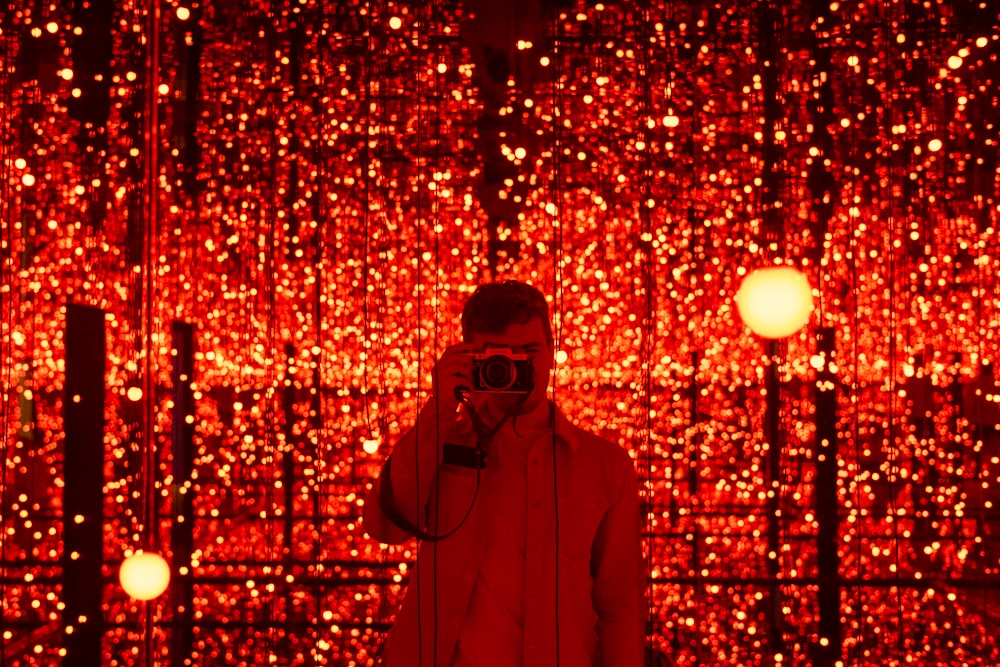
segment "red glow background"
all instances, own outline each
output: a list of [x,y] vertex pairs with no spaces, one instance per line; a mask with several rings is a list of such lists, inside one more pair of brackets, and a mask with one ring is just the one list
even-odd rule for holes
[[[486,83],[461,4],[298,0],[130,0],[113,5],[105,44],[83,43],[99,5],[29,1],[0,9],[2,296],[2,665],[58,664],[62,649],[63,404],[65,305],[75,303],[103,308],[108,332],[104,536],[104,664],[370,665],[399,598],[416,551],[374,544],[358,527],[359,506],[392,441],[413,422],[438,351],[455,339],[461,301],[480,281],[518,277],[551,294],[560,351],[554,394],[565,410],[633,452],[642,481],[649,562],[650,641],[680,665],[814,664],[820,644],[817,515],[836,507],[842,642],[835,652],[844,665],[997,664],[1000,457],[998,168],[1000,16],[992,4],[954,0],[809,3],[624,2],[571,4],[537,26],[504,85]],[[170,650],[176,614],[167,596],[147,604],[131,601],[117,584],[117,565],[136,547],[169,551],[178,493],[193,493],[193,642],[187,657]],[[817,306],[809,326],[772,349],[742,326],[732,299],[746,270],[779,262],[799,266],[813,284]],[[190,480],[172,479],[171,324],[177,319],[195,326],[195,462]],[[836,387],[839,451],[835,494],[817,494],[816,390],[824,368]],[[780,384],[777,440],[766,435],[765,378],[773,371]],[[835,333],[834,363],[818,354],[817,332],[827,326]],[[496,26],[512,42],[523,26]]]

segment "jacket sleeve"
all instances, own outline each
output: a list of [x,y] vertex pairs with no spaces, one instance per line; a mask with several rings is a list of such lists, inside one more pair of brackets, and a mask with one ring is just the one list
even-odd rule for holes
[[620,472],[616,494],[598,529],[592,549],[592,571],[594,575],[593,602],[598,619],[597,628],[601,665],[605,667],[641,667],[643,663],[647,609],[645,602],[646,571],[642,555],[641,536],[641,521],[636,473],[631,458],[620,448],[617,468]]
[[[452,436],[455,430],[456,414],[442,415],[436,403],[432,399],[420,411],[415,426],[398,441],[367,496],[363,508],[363,525],[368,535],[379,542],[390,544],[400,544],[415,536],[393,522],[380,505],[380,496],[391,503],[395,509],[406,521],[422,530],[434,532],[437,527],[428,525],[428,507],[442,464],[443,436]],[[387,478],[390,483],[389,494],[383,488]],[[449,470],[455,466],[446,465]]]

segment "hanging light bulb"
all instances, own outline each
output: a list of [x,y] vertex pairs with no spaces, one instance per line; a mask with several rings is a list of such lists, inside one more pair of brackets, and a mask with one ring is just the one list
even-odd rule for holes
[[812,290],[806,277],[795,268],[784,266],[757,269],[746,277],[736,295],[736,302],[740,316],[751,330],[762,337],[774,339],[787,337],[798,331],[808,323],[813,307]]
[[122,587],[132,598],[139,600],[151,600],[163,593],[169,585],[170,577],[169,566],[163,557],[158,554],[139,551],[123,561],[119,571],[119,576]]

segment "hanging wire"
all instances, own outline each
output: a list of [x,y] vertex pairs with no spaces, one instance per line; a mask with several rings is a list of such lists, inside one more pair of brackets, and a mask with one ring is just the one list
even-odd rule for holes
[[[653,379],[652,368],[654,352],[655,327],[655,260],[651,242],[652,236],[652,171],[651,156],[653,148],[649,122],[653,117],[653,103],[650,83],[652,79],[651,65],[653,61],[649,27],[652,21],[650,8],[646,5],[640,9],[640,30],[638,35],[643,45],[638,51],[639,62],[640,114],[642,133],[646,147],[642,159],[642,176],[641,181],[642,201],[640,210],[642,235],[639,244],[642,260],[642,288],[645,308],[640,355],[641,372],[640,385],[644,395],[642,407],[644,413],[643,434],[639,447],[645,466],[645,478],[642,483],[642,493],[644,497],[642,524],[643,531],[647,536],[646,567],[647,627],[650,631],[647,661],[651,661],[655,654],[652,645],[652,630],[655,626],[655,602],[652,588],[653,554],[653,538],[651,520],[653,513],[653,502],[652,474],[653,468],[652,441]],[[672,70],[668,52],[667,70]]]
[[156,317],[156,264],[158,256],[159,190],[158,186],[160,131],[157,99],[159,82],[161,0],[150,0],[147,21],[149,46],[146,52],[146,97],[144,149],[145,159],[144,187],[145,203],[143,234],[142,280],[144,289],[143,320],[143,390],[145,413],[142,429],[144,460],[140,477],[144,486],[142,520],[144,536],[143,545],[146,549],[155,550],[157,546],[157,531],[155,525],[156,499],[156,443],[154,430],[156,421],[156,366],[154,362]]
[[[267,249],[258,260],[264,276],[258,276],[263,300],[263,334],[270,357],[263,361],[262,393],[264,425],[261,435],[264,456],[260,463],[266,462],[270,467],[266,472],[266,483],[260,500],[264,507],[261,517],[266,538],[263,553],[265,563],[275,563],[280,552],[280,541],[276,532],[275,485],[280,469],[278,454],[282,448],[281,430],[284,426],[278,402],[280,398],[277,359],[282,359],[287,373],[288,355],[281,344],[280,330],[277,326],[277,281],[275,257],[280,253],[281,240],[277,214],[281,206],[279,156],[277,131],[268,134],[268,159],[263,166],[267,175],[261,198],[261,238],[258,242]],[[281,51],[281,31],[288,26],[281,21],[281,16],[269,15],[266,33],[268,52],[265,60],[269,73],[263,95],[271,114],[276,113],[281,101],[282,82],[280,70],[276,63],[274,54]],[[265,607],[266,633],[261,646],[268,657],[274,652],[278,637],[273,590],[266,600],[262,595],[261,604]],[[265,566],[262,573],[268,573],[271,566]]]
[[[324,390],[328,384],[323,375],[327,359],[326,343],[327,291],[327,266],[329,247],[326,231],[330,224],[330,212],[328,208],[328,165],[317,146],[314,163],[318,175],[316,181],[316,248],[314,259],[316,277],[313,308],[314,352],[311,361],[312,398],[310,413],[313,437],[312,447],[314,483],[312,487],[314,524],[320,535],[312,537],[312,560],[314,565],[327,557],[327,543],[322,537],[332,531],[327,531],[328,517],[336,516],[330,502],[332,498],[326,443],[332,442]],[[317,58],[320,73],[330,71],[329,56],[333,49],[327,26],[318,31],[316,38],[319,54]],[[329,127],[330,105],[322,105],[316,132],[319,137],[323,137],[323,128]],[[327,587],[315,586],[312,593],[317,602],[317,617],[323,617],[319,611],[321,596]],[[324,142],[317,142],[318,147]]]
[[[420,186],[423,152],[423,111],[422,85],[423,70],[420,57],[420,15],[417,11],[411,34],[411,43],[416,52],[412,59],[416,66],[415,81],[416,116],[415,131],[415,162],[416,172],[413,177],[417,185],[415,201],[415,225],[416,281],[415,287],[417,336],[416,335],[417,357],[416,399],[413,403],[415,419],[413,429],[419,429],[420,412],[422,396],[423,362],[423,268],[422,248],[423,190]],[[431,592],[433,613],[432,619],[433,633],[432,647],[433,663],[437,665],[438,631],[437,560],[436,545],[431,547],[433,551],[432,567],[434,587]],[[423,645],[424,637],[422,613],[417,613],[418,665],[423,667]],[[420,512],[420,457],[418,451],[415,457],[415,506]],[[423,610],[422,599],[423,593],[419,573],[416,579],[416,594],[417,610]],[[418,558],[424,547],[423,543],[418,543]],[[437,517],[437,508],[435,504],[435,524]],[[438,421],[437,409],[433,418]]]
[[[562,168],[562,149],[561,138],[563,99],[562,93],[561,42],[563,33],[559,13],[554,10],[552,22],[552,108],[553,128],[552,193],[556,208],[556,214],[553,218],[553,287],[552,291],[554,331],[554,350],[560,350],[562,345],[562,273],[564,213],[561,172]],[[559,596],[560,578],[559,556],[560,550],[560,524],[559,509],[557,439],[553,415],[551,447],[552,451],[554,526],[555,567],[554,590],[556,667],[560,665]],[[553,373],[552,388],[552,405],[558,405],[558,386]]]
[[368,438],[373,436],[370,402],[367,398],[367,390],[371,385],[369,371],[369,354],[371,314],[369,308],[369,282],[372,269],[370,264],[371,250],[371,222],[370,218],[371,200],[371,162],[372,122],[371,103],[373,41],[372,36],[374,11],[370,9],[365,14],[365,48],[363,81],[362,122],[364,141],[362,152],[362,225],[364,237],[363,246],[362,315],[364,319],[362,326],[363,335],[362,348],[362,385],[360,393]]
[[[159,171],[160,125],[158,104],[159,66],[161,55],[161,0],[150,0],[147,19],[148,48],[145,52],[145,105],[143,193],[144,197],[143,236],[141,276],[144,302],[140,308],[143,318],[142,330],[143,340],[142,348],[144,413],[141,431],[143,457],[139,479],[142,485],[142,548],[155,553],[159,547],[157,517],[156,377],[157,367],[153,355],[158,353],[156,343],[157,265],[159,254]],[[154,659],[153,632],[153,603],[146,603],[145,608],[144,656],[149,666]]]
[[[362,79],[363,91],[361,103],[364,144],[362,151],[363,221],[364,241],[362,314],[364,318],[363,329],[362,391],[361,396],[364,403],[364,413],[368,438],[375,437],[367,393],[367,388],[371,386],[369,360],[370,356],[365,348],[370,338],[369,326],[371,319],[369,308],[370,281],[371,269],[369,262],[371,251],[369,243],[371,236],[371,202],[372,126],[371,103],[374,79],[373,74],[373,62],[374,44],[373,35],[375,11],[369,3],[369,11],[365,12],[364,53],[362,64]],[[383,572],[387,569],[389,560],[388,545],[381,545],[379,551],[379,565]],[[389,584],[385,577],[382,589],[380,610],[382,614],[387,613],[387,607]],[[382,636],[382,645],[376,649],[376,656],[380,653],[386,637]],[[382,371],[376,381],[385,382],[385,375]],[[378,109],[383,110],[383,105],[379,105]],[[380,437],[385,437],[385,433],[380,433]]]
[[[981,478],[979,484],[988,483],[988,458],[985,443],[986,416],[990,408],[984,401],[986,395],[979,395],[976,404],[974,433],[977,435],[975,443],[977,450],[974,468]],[[996,369],[995,359],[987,365],[986,350],[986,333],[979,329],[977,339],[978,360],[977,381],[981,387],[985,384],[997,391]],[[985,261],[976,261],[976,271],[979,297],[976,301],[976,322],[987,322],[983,302],[987,297],[987,271]],[[985,542],[982,538],[985,532],[984,527],[988,521],[985,503],[979,505],[976,521],[976,534],[972,545],[981,544],[973,553],[985,562]],[[987,568],[979,566],[980,602],[982,610],[988,609],[989,599]],[[970,180],[975,183],[982,177],[979,160],[972,160],[973,165]],[[985,252],[985,242],[977,224],[972,227],[979,238],[980,252]],[[987,635],[996,634],[989,631],[989,626],[993,618],[990,614],[982,614]],[[985,207],[981,199],[977,203],[975,216],[976,224]],[[981,254],[981,258],[989,256]]]
[[[851,292],[854,296],[854,307],[852,327],[853,380],[852,391],[856,396],[861,390],[860,366],[861,362],[860,338],[858,334],[862,320],[860,312],[861,305],[859,301],[858,246],[857,241],[858,233],[858,215],[853,207],[848,212],[850,227],[849,243],[851,260],[850,264]],[[861,459],[861,407],[859,401],[854,401],[852,432],[854,444],[854,510],[860,513],[861,494],[857,471],[858,463]],[[861,571],[861,530],[859,521],[858,528],[859,533],[855,542],[855,579],[856,609],[860,610],[863,606],[861,602],[863,590]],[[849,156],[852,163],[858,159],[855,123],[850,127],[851,145]],[[858,613],[856,645],[863,646],[865,619],[864,613]],[[848,108],[854,108],[856,100],[852,86],[848,98]]]
[[[434,325],[432,336],[435,359],[440,352],[440,325],[439,310],[440,288],[440,235],[437,231],[439,216],[439,205],[436,188],[430,198],[430,228],[433,235],[432,239],[434,270],[432,308]],[[439,550],[436,545],[434,549],[435,595],[434,613],[435,633],[435,645],[434,658],[436,663],[438,654],[437,642],[439,622],[439,611],[437,598],[439,567],[438,558]],[[440,104],[434,104],[436,112],[428,122],[433,122],[433,131],[428,132],[433,146],[441,147],[441,129]],[[440,526],[440,495],[441,475],[435,474],[435,530]],[[429,13],[425,22],[428,26],[427,35],[428,42],[433,38],[439,38],[441,35],[432,35],[430,26],[439,25],[432,20],[434,3],[428,2]],[[429,162],[426,166],[422,165],[428,188],[433,180]],[[441,73],[434,66],[431,76],[439,85],[441,78]],[[441,422],[440,403],[437,400],[435,419],[438,426]],[[426,58],[420,58],[420,71],[425,70]],[[477,468],[477,481],[476,494],[478,497],[480,472]],[[475,503],[475,496],[469,507],[466,517],[470,514]],[[435,428],[439,441],[444,435]],[[434,46],[439,47],[440,39],[434,40]],[[437,93],[441,86],[436,84],[434,92]],[[428,107],[432,97],[428,96]],[[457,526],[463,526],[464,519]],[[429,49],[422,55],[431,53]],[[420,187],[421,193],[425,187]]]
[[[894,85],[890,36],[893,32],[893,1],[886,0],[883,6],[885,13],[881,34],[884,47],[882,55],[884,80],[886,95],[884,102],[884,121],[880,132],[886,163],[886,182],[890,185],[887,194],[887,229],[885,244],[888,258],[889,302],[889,380],[887,449],[888,465],[887,472],[889,515],[892,523],[894,572],[896,584],[896,621],[898,626],[896,647],[901,661],[906,658],[905,645],[903,633],[903,599],[901,574],[899,520],[897,512],[895,494],[895,478],[898,473],[896,433],[896,400],[898,393],[896,385],[896,358],[897,318],[895,254],[893,250],[893,242],[896,238],[895,198],[893,194],[894,165],[891,132],[894,123],[893,108]],[[861,540],[860,534],[858,540],[858,559],[860,568]],[[860,460],[857,450],[860,446],[856,435],[856,462]],[[851,123],[852,135],[856,124]],[[859,332],[855,327],[855,340]],[[858,262],[856,254],[853,261]]]
[[[0,477],[0,507],[4,508],[0,516],[0,529],[3,535],[7,535],[7,517],[12,516],[7,473],[10,455],[11,402],[9,398],[13,384],[15,359],[13,338],[15,305],[14,278],[12,219],[13,215],[11,169],[13,159],[11,148],[14,143],[3,136],[0,147],[0,225],[3,234],[0,243],[6,249],[5,258],[0,260],[2,276],[0,282],[7,291],[1,307],[5,335],[0,335],[0,385],[3,389],[4,398],[0,399],[0,425],[4,430],[1,442],[3,473]],[[6,135],[14,126],[12,61],[18,41],[14,38],[15,27],[9,17],[12,8],[9,3],[0,8],[0,100],[0,132]],[[6,601],[8,594],[6,568],[10,539],[0,539],[0,599]],[[7,667],[7,633],[0,634],[0,667]]]

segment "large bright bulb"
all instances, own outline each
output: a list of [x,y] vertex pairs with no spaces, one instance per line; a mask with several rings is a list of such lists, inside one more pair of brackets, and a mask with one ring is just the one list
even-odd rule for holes
[[754,333],[766,338],[775,339],[790,336],[808,323],[813,307],[812,291],[806,277],[799,271],[790,267],[780,266],[755,270],[745,278],[736,296],[737,307],[741,318]]
[[162,594],[169,585],[170,577],[169,567],[164,558],[157,554],[140,551],[124,560],[120,568],[119,576],[122,587],[132,598],[139,600],[150,600]]

